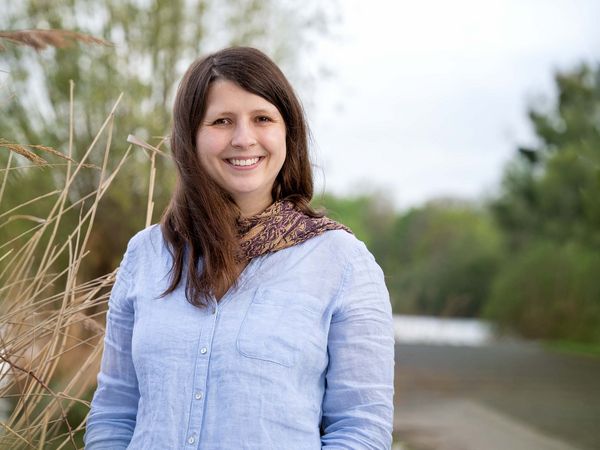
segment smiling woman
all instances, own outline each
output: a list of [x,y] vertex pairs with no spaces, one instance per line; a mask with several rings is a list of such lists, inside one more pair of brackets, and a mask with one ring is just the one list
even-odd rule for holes
[[394,342],[391,309],[382,271],[364,245],[346,228],[310,208],[313,187],[307,147],[307,128],[300,102],[282,72],[266,55],[252,48],[229,48],[195,61],[183,77],[175,101],[171,145],[179,181],[161,225],[147,228],[131,238],[110,297],[103,358],[85,435],[87,449],[320,449],[389,449],[392,441]]

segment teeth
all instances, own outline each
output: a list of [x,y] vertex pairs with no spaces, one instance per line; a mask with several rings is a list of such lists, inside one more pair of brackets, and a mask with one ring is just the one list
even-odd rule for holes
[[237,166],[247,166],[255,164],[259,161],[259,160],[258,156],[257,158],[245,159],[228,159],[228,160],[232,165]]

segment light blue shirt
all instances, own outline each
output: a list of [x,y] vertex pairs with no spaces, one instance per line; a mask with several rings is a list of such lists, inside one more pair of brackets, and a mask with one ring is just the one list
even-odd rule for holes
[[213,299],[209,308],[197,308],[184,299],[185,279],[173,293],[159,299],[168,284],[171,258],[159,227],[155,225],[137,234],[130,241],[110,297],[102,361],[85,435],[86,449],[185,450],[243,450],[390,449],[392,443],[394,346],[391,308],[382,272],[362,242],[343,230],[328,231],[299,245],[253,259],[241,274],[235,289],[230,289],[217,304]]

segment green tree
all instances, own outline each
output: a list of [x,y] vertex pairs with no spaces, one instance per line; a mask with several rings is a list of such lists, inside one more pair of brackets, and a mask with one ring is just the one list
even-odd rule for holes
[[600,284],[598,280],[598,272],[600,268],[600,256],[598,252],[573,243],[569,244],[561,244],[547,240],[538,242],[507,259],[494,279],[489,300],[484,307],[483,315],[494,320],[504,329],[516,329],[525,337],[534,338],[572,340],[584,342],[600,342]]
[[572,71],[557,74],[555,78],[557,91],[556,100],[545,107],[539,106],[531,108],[529,115],[539,143],[532,148],[520,148],[518,156],[506,167],[500,196],[491,205],[498,222],[506,236],[510,252],[502,265],[494,282],[490,298],[485,310],[485,315],[507,327],[511,327],[530,337],[570,339],[600,343],[600,282],[596,274],[600,271],[600,260],[596,257],[600,246],[600,68],[583,65]]
[[469,203],[441,201],[429,203],[422,207],[413,209],[398,217],[391,235],[390,245],[396,254],[394,261],[390,261],[390,289],[393,293],[394,308],[397,312],[434,315],[468,317],[478,316],[488,293],[501,253],[501,241],[500,234],[486,211]]
[[585,65],[571,72],[557,74],[555,80],[558,94],[556,103],[544,108],[539,106],[531,108],[529,115],[538,140],[538,145],[532,148],[520,148],[519,156],[512,161],[505,170],[500,197],[492,205],[497,219],[510,238],[513,249],[523,248],[533,241],[542,238],[564,243],[575,240],[585,245],[600,249],[600,131],[600,67],[593,69]]

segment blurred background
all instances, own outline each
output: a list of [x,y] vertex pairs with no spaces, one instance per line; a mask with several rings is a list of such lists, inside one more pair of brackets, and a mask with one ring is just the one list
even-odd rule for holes
[[[395,447],[408,450],[453,449],[600,449],[600,100],[600,3],[594,0],[410,1],[224,0],[24,0],[20,2],[3,1],[0,30],[68,29],[110,41],[113,45],[51,41],[40,51],[0,38],[0,167],[14,167],[1,173],[0,215],[61,187],[67,177],[62,159],[47,154],[48,163],[37,168],[24,156],[9,156],[8,143],[43,145],[67,154],[70,107],[74,108],[73,159],[79,162],[122,93],[110,135],[99,135],[96,146],[112,148],[105,164],[114,169],[126,152],[130,133],[155,146],[169,133],[171,105],[178,80],[196,56],[230,45],[251,45],[263,49],[278,62],[297,89],[305,105],[313,136],[311,148],[317,184],[316,204],[326,207],[329,215],[350,226],[372,251],[385,273],[396,321]],[[114,271],[130,237],[147,224],[148,185],[152,182],[150,223],[157,223],[175,185],[170,160],[134,149],[100,203],[77,277],[82,283]],[[44,217],[54,200],[50,197],[28,204],[19,217],[0,216],[1,244],[28,231],[34,217]],[[67,203],[75,203],[96,189],[102,174],[92,169],[82,171],[69,188]],[[15,386],[2,405],[6,424],[14,421],[19,389]],[[70,423],[81,423],[88,410],[83,402],[68,409]],[[90,400],[97,367],[89,368],[81,398]],[[65,236],[82,218],[75,213],[62,220]],[[88,163],[103,166],[105,152],[91,152]],[[56,372],[56,387],[71,375],[65,368]],[[102,323],[103,309],[97,304],[90,314]],[[66,253],[54,260],[56,267],[70,263]],[[101,335],[87,329],[87,344]],[[11,299],[3,295],[0,305],[4,311]],[[61,292],[59,279],[49,291]],[[75,81],[72,103],[69,79]]]

